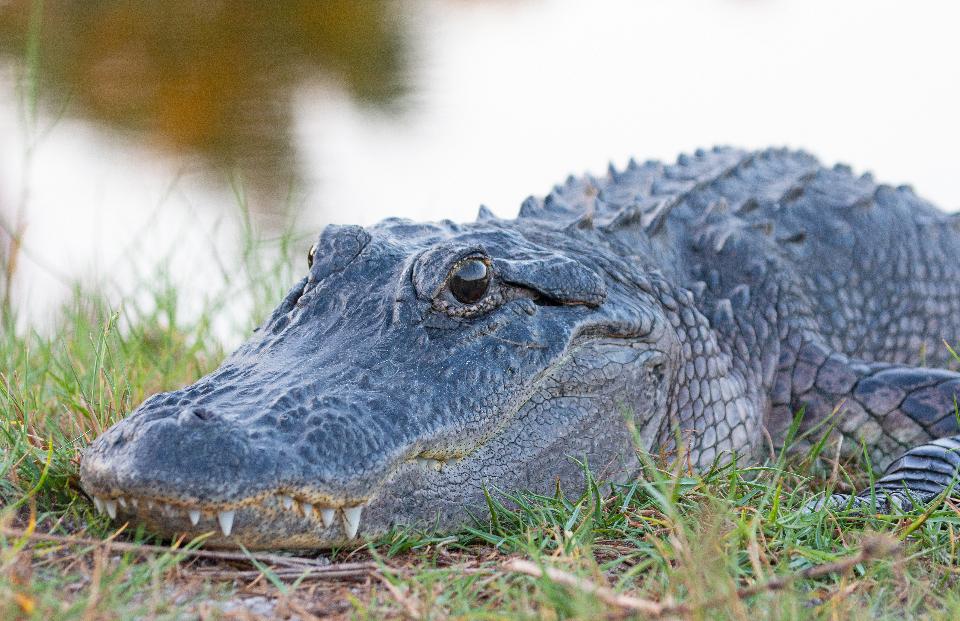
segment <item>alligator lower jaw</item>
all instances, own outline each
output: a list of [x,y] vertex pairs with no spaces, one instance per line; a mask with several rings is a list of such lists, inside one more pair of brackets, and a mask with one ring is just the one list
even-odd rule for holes
[[[344,500],[321,496],[313,492],[286,488],[269,491],[232,501],[212,502],[192,501],[181,498],[129,494],[119,495],[117,491],[105,492],[88,489],[98,512],[134,525],[144,524],[151,533],[172,537],[205,535],[204,545],[216,547],[281,548],[323,548],[346,544],[356,540],[357,536],[374,534],[369,527],[361,528],[363,510],[373,497]],[[408,461],[407,465],[440,472],[444,462],[434,459],[418,457]]]
[[172,536],[183,534],[194,536],[210,533],[207,542],[214,545],[236,547],[238,543],[254,547],[302,546],[315,547],[320,543],[327,545],[350,541],[356,537],[360,528],[362,511],[366,503],[326,505],[315,504],[295,492],[278,491],[227,503],[195,503],[151,497],[119,496],[110,497],[93,495],[95,508],[113,519],[119,517],[132,523],[143,523],[153,532]]

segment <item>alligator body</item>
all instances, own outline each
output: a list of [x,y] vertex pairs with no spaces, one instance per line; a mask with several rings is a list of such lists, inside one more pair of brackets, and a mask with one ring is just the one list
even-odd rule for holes
[[527,198],[515,220],[499,219],[483,207],[476,223],[418,223],[390,218],[373,227],[328,226],[311,251],[309,271],[256,333],[211,374],[182,389],[153,396],[84,451],[81,483],[102,510],[165,534],[217,531],[210,543],[254,547],[325,547],[401,525],[449,530],[485,514],[484,488],[579,491],[584,460],[607,481],[627,481],[639,472],[635,449],[667,455],[681,453],[701,470],[730,459],[764,461],[783,441],[796,411],[805,408],[801,433],[832,418],[833,434],[847,452],[865,449],[875,466],[890,467],[880,486],[928,498],[943,490],[957,469],[958,426],[953,404],[960,380],[942,343],[960,338],[960,235],[957,218],[944,214],[906,188],[885,186],[842,165],[827,169],[806,153],[781,150],[754,152],[720,148],[680,157],[676,164],[634,163],[600,177],[570,178],[543,199]]

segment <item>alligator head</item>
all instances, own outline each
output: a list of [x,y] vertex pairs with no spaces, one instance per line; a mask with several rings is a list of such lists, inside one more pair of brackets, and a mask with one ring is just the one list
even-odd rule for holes
[[256,547],[327,547],[402,524],[443,531],[486,516],[485,489],[549,491],[559,485],[572,494],[583,488],[582,460],[612,480],[635,473],[634,440],[650,446],[664,426],[679,341],[640,257],[623,262],[593,229],[496,220],[467,224],[419,224],[392,219],[370,228],[327,226],[311,252],[309,274],[295,286],[266,322],[214,372],[182,389],[149,397],[136,411],[103,434],[83,453],[81,483],[102,510],[166,535],[214,532],[210,544]]

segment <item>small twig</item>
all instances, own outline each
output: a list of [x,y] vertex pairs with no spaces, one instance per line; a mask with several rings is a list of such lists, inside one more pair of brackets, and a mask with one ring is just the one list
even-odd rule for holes
[[[274,569],[273,574],[279,578],[303,579],[312,578],[332,579],[347,578],[362,578],[377,572],[378,568],[374,563],[346,563],[317,567],[306,567],[299,569],[292,568],[284,569]],[[194,571],[194,575],[219,580],[238,580],[255,579],[264,574],[258,570],[212,570],[198,569]]]
[[608,587],[602,586],[555,568],[542,568],[535,563],[524,559],[510,559],[502,566],[508,571],[524,574],[540,578],[545,575],[552,581],[578,590],[593,595],[605,603],[629,610],[656,617],[663,616],[668,610],[677,608],[673,605],[661,603],[651,600],[621,594],[616,592]]
[[304,557],[287,556],[271,554],[252,554],[248,555],[238,552],[233,552],[176,548],[144,544],[139,544],[89,538],[38,533],[30,533],[24,529],[0,528],[0,534],[11,537],[25,537],[30,540],[77,546],[103,547],[114,550],[145,554],[173,554],[201,558],[234,561],[251,562],[251,558],[262,562],[295,567],[308,567],[317,569],[336,566],[318,560]]
[[[296,580],[302,582],[312,580],[334,581],[339,580],[357,580],[375,578],[382,579],[384,569],[395,575],[409,577],[412,573],[404,568],[391,567],[385,568],[371,562],[369,563],[345,563],[320,567],[288,568],[272,570],[274,576],[280,579]],[[246,588],[256,584],[263,575],[259,570],[253,570],[195,569],[193,575],[207,579],[224,581],[231,580],[253,580]],[[495,575],[495,568],[459,567],[447,567],[460,575],[475,574]]]
[[[176,548],[89,538],[32,533],[16,529],[0,528],[0,534],[12,537],[25,537],[29,540],[76,546],[88,546],[95,550],[110,550],[146,554],[173,554],[225,561],[241,561],[249,564],[254,559],[260,562],[283,566],[272,570],[275,576],[282,579],[305,580],[352,580],[375,577],[382,578],[383,569],[399,575],[408,575],[408,571],[402,568],[382,567],[373,562],[348,562],[333,564],[320,561],[316,559],[268,554],[247,554],[231,552]],[[260,570],[195,569],[193,574],[212,580],[251,580],[255,582],[264,575]],[[458,566],[455,570],[461,574],[493,573],[494,568]]]
[[888,538],[882,537],[872,537],[865,540],[859,553],[831,563],[816,565],[794,573],[772,578],[768,581],[737,589],[737,597],[742,599],[766,591],[781,590],[799,579],[810,579],[836,573],[845,573],[858,564],[889,555],[899,547],[898,543]]
[[824,603],[828,603],[841,600],[849,596],[858,588],[862,585],[862,582],[854,581],[849,584],[841,586],[830,593],[828,598],[824,598]]
[[[660,602],[618,593],[607,587],[599,585],[556,568],[542,568],[535,563],[522,559],[511,559],[502,565],[505,570],[537,577],[547,576],[552,581],[593,595],[605,603],[652,617],[674,616],[688,616],[699,610],[713,608],[728,600],[727,596],[716,597],[694,606],[684,603]],[[799,579],[810,579],[836,573],[846,573],[856,565],[872,559],[888,555],[898,548],[898,544],[890,539],[877,537],[866,540],[860,552],[835,562],[813,566],[803,570],[737,589],[735,596],[739,599],[744,599],[763,592],[782,590]]]

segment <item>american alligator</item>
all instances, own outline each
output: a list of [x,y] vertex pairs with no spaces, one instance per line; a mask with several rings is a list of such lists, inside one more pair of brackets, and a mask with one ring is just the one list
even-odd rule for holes
[[528,197],[515,219],[500,219],[483,206],[476,223],[419,223],[391,218],[369,228],[330,225],[309,253],[309,271],[251,338],[209,375],[184,388],[154,396],[96,440],[82,455],[81,486],[111,518],[141,522],[160,534],[216,532],[209,544],[257,547],[326,547],[407,524],[444,531],[485,515],[484,489],[580,491],[584,460],[607,482],[627,482],[640,472],[636,449],[687,461],[700,470],[731,459],[761,462],[783,443],[797,411],[804,410],[799,436],[829,431],[845,453],[866,453],[875,467],[890,467],[878,484],[882,500],[927,500],[948,487],[960,463],[955,397],[960,381],[943,342],[960,338],[960,219],[946,215],[905,187],[882,186],[842,165],[824,168],[809,154],[780,149],[755,152],[718,148],[680,157],[674,165],[632,162],[601,177],[570,177],[543,199]]

